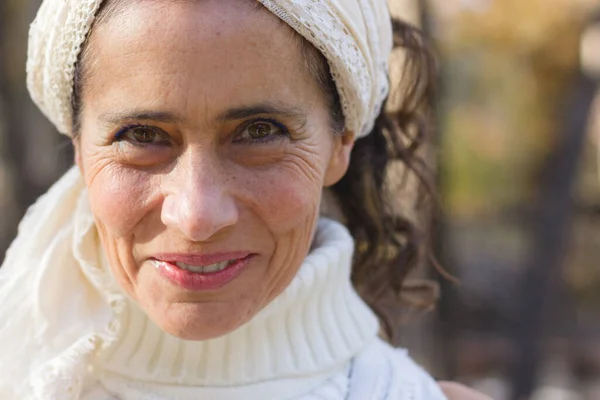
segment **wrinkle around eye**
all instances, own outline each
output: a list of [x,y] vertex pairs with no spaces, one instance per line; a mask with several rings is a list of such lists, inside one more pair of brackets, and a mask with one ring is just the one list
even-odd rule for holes
[[311,160],[296,153],[288,155],[280,164],[280,167],[285,168],[289,170],[294,174],[298,174],[304,179],[308,178],[311,181],[315,182],[319,181],[324,172],[319,170],[318,165],[319,165],[317,160]]
[[113,143],[113,160],[118,163],[138,167],[148,167],[159,166],[171,163],[177,156],[177,150],[173,145],[161,144],[143,144],[139,145],[130,143],[129,141],[121,140]]
[[250,143],[246,144],[232,143],[232,146],[228,146],[226,150],[226,156],[236,163],[248,166],[266,166],[276,164],[289,153],[291,144],[289,138],[281,136],[267,143]]

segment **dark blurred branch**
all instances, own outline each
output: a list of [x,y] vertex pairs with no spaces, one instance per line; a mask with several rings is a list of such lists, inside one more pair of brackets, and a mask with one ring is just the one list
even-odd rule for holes
[[[443,379],[451,379],[456,377],[457,369],[458,335],[458,326],[460,319],[457,286],[448,279],[440,277],[441,298],[438,304],[437,311],[436,332],[438,345],[443,344],[443,350],[440,345],[437,361],[442,364]],[[435,97],[429,100],[434,108],[432,123],[434,127],[433,144],[437,150],[433,152],[438,159],[432,160],[437,169],[436,182],[440,203],[443,203],[448,187],[446,174],[449,169],[444,167],[443,149],[439,148],[443,142],[442,138],[443,132],[440,126],[443,116],[448,111],[443,109],[441,99],[444,95],[444,68],[438,68]],[[445,214],[441,208],[435,208],[432,225],[433,247],[434,254],[442,268],[452,276],[455,272],[453,256],[448,246],[448,226]],[[436,51],[434,39],[435,21],[431,6],[428,1],[420,1],[420,14],[423,31],[437,57],[438,63],[443,63],[441,52]]]
[[40,4],[40,0],[19,0],[17,1],[0,1],[0,205],[3,216],[0,220],[0,263],[9,244],[16,233],[18,222],[28,206],[54,182],[72,162],[72,154],[65,138],[60,138],[30,100],[25,85],[25,66],[28,26]]
[[577,203],[575,206],[575,210],[576,214],[588,218],[595,218],[600,219],[600,204],[593,204]]
[[[4,128],[2,132],[2,142],[6,144],[3,148],[1,155],[5,165],[10,173],[16,173],[20,166],[22,151],[25,146],[23,142],[24,137],[20,134],[19,123],[19,100],[16,98],[14,84],[10,79],[11,75],[8,60],[10,60],[12,55],[10,49],[9,43],[12,39],[11,28],[13,26],[14,16],[9,14],[14,7],[9,1],[0,3],[0,53],[3,57],[0,63],[0,98],[2,109],[3,122]],[[16,185],[10,188],[14,193],[17,200],[17,207],[21,207],[24,187],[20,185]],[[20,213],[19,209],[11,211]]]
[[0,263],[3,258],[4,252],[16,230],[15,226],[22,211],[19,206],[19,188],[15,186],[16,177],[15,142],[20,139],[11,133],[14,126],[11,113],[12,92],[8,77],[9,41],[11,37],[9,33],[11,17],[10,13],[9,2],[0,2],[0,56],[0,101],[0,178],[0,204],[3,217],[0,223]]
[[541,358],[540,347],[544,337],[543,332],[544,317],[548,314],[548,304],[551,296],[561,279],[561,272],[568,248],[574,205],[572,190],[575,180],[586,134],[588,117],[597,88],[597,84],[581,74],[576,78],[571,95],[566,104],[566,113],[562,133],[557,140],[553,151],[549,156],[542,171],[537,203],[539,207],[534,213],[534,220],[532,229],[533,245],[530,260],[521,285],[519,308],[514,335],[519,360],[512,372],[513,392],[513,400],[524,400],[530,398],[535,386]]

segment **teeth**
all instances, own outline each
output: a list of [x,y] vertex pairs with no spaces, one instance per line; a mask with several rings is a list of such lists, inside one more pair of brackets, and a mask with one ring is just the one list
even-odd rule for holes
[[231,263],[231,259],[230,261],[226,261],[205,266],[199,266],[189,265],[184,263],[178,262],[176,264],[179,268],[195,273],[202,273],[206,274],[211,273],[215,273],[223,270]]

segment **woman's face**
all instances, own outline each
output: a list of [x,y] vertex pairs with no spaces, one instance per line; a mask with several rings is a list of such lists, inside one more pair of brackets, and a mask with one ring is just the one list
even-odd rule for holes
[[204,1],[131,1],[95,29],[90,40],[90,58],[84,82],[81,135],[76,144],[78,163],[83,172],[100,237],[116,280],[161,328],[176,336],[197,341],[228,333],[249,320],[288,286],[310,249],[323,187],[334,183],[345,174],[353,135],[338,136],[331,131],[325,98],[302,58],[298,37],[274,16],[251,3],[238,0],[208,0]]

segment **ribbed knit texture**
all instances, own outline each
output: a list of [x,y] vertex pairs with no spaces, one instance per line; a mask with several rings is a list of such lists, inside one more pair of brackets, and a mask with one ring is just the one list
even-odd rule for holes
[[[131,301],[122,316],[122,330],[116,344],[108,350],[96,368],[108,389],[126,386],[133,391],[143,391],[148,382],[152,382],[153,391],[174,386],[213,388],[252,385],[264,387],[265,392],[273,392],[272,384],[276,386],[280,398],[288,398],[326,381],[348,367],[350,360],[376,338],[379,325],[375,315],[360,298],[351,285],[350,276],[353,241],[345,227],[331,220],[320,220],[313,248],[288,288],[248,323],[227,335],[207,341],[185,341],[164,333]],[[328,391],[343,385],[339,379]]]
[[184,385],[163,385],[152,382],[141,382],[113,375],[102,378],[104,387],[97,385],[85,394],[81,400],[245,400],[447,400],[437,384],[427,373],[410,358],[405,350],[393,348],[378,338],[363,349],[343,368],[323,380],[324,375],[311,378],[306,377],[283,380],[275,380],[240,386],[218,387],[196,387]]

